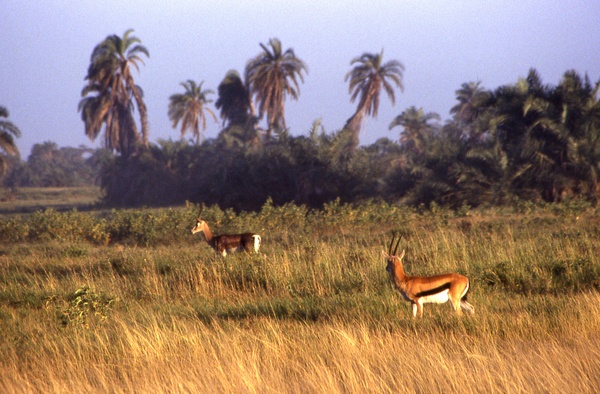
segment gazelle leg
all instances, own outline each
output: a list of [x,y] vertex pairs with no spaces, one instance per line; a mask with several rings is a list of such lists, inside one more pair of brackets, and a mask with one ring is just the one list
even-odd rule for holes
[[422,318],[423,314],[423,303],[422,299],[418,299],[417,302],[413,303],[413,317],[415,317]]
[[451,304],[456,313],[460,316],[462,313],[462,309],[460,305],[460,299],[454,300],[455,299],[451,299]]
[[471,304],[464,300],[461,300],[460,305],[461,309],[463,309],[470,314],[474,314],[474,308]]

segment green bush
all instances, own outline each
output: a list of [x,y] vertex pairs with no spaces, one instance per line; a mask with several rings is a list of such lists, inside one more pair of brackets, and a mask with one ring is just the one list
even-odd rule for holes
[[107,319],[110,311],[117,298],[111,297],[88,286],[84,285],[77,289],[71,294],[67,295],[66,299],[61,301],[56,297],[49,298],[46,306],[55,305],[60,323],[64,326],[72,326],[89,328],[91,323],[101,322]]
[[68,242],[86,241],[98,244],[106,244],[109,240],[105,221],[96,219],[93,215],[75,210],[67,212],[59,212],[52,209],[48,209],[44,211],[37,211],[27,217],[19,216],[4,221],[0,221],[0,234],[4,241],[13,242],[42,242],[52,240],[56,240]]

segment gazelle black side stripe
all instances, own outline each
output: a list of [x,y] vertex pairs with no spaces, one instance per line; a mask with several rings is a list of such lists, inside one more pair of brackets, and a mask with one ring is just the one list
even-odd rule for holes
[[450,289],[451,284],[452,283],[448,282],[438,287],[428,290],[420,292],[415,295],[418,297],[423,297],[432,295],[437,294]]

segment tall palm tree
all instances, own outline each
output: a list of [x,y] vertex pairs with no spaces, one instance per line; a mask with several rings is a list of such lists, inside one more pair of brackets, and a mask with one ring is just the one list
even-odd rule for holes
[[240,74],[234,70],[229,70],[218,87],[218,98],[214,106],[220,110],[220,116],[223,121],[224,126],[228,123],[229,125],[240,124],[245,125],[249,119],[253,114],[253,110],[248,89],[242,80]]
[[353,59],[350,64],[355,65],[353,69],[346,74],[345,81],[349,81],[349,91],[351,94],[351,102],[354,102],[359,96],[359,102],[356,110],[352,117],[348,119],[344,128],[352,133],[352,137],[353,151],[358,147],[358,137],[365,115],[376,117],[378,112],[380,101],[380,95],[383,88],[393,105],[395,102],[395,90],[394,85],[402,91],[404,90],[403,81],[404,65],[397,60],[393,60],[383,63],[383,49],[380,54],[364,53],[360,56]]
[[442,120],[438,113],[432,112],[425,113],[422,108],[417,109],[415,106],[411,106],[401,114],[396,117],[389,125],[390,130],[397,126],[403,126],[403,131],[400,136],[400,143],[416,153],[422,153],[424,140],[431,134],[433,126],[429,122],[433,120],[438,121]]
[[251,95],[259,105],[259,118],[266,114],[268,123],[267,140],[271,138],[272,131],[280,131],[286,128],[285,115],[285,101],[287,94],[294,100],[298,99],[300,92],[298,79],[303,82],[303,72],[308,73],[307,65],[295,55],[293,49],[287,49],[284,53],[280,40],[274,38],[269,41],[269,47],[261,43],[262,52],[248,62],[245,72],[245,79]]
[[250,93],[246,85],[243,81],[239,73],[235,70],[229,70],[218,87],[218,99],[214,105],[220,110],[220,116],[223,121],[224,130],[223,128],[219,135],[218,140],[227,147],[257,147],[260,143],[260,133],[257,127],[258,118],[255,115],[254,107],[250,98]]
[[206,106],[213,101],[208,99],[208,95],[215,93],[211,90],[202,90],[203,81],[198,84],[192,80],[188,80],[180,84],[186,89],[184,94],[174,94],[170,96],[170,100],[168,114],[170,119],[173,123],[173,128],[176,128],[178,123],[181,121],[181,137],[183,138],[188,129],[190,130],[198,145],[201,137],[201,128],[203,133],[206,129],[206,117],[205,113],[209,114],[217,123],[217,119],[213,111]]
[[18,127],[8,120],[4,120],[1,118],[8,118],[9,114],[8,110],[4,107],[0,105],[0,150],[4,151],[0,155],[0,175],[4,175],[6,173],[8,166],[6,159],[7,156],[19,157],[19,152],[13,137],[20,137],[21,133]]
[[133,30],[126,30],[122,38],[112,34],[95,47],[92,53],[87,75],[85,79],[88,81],[81,94],[83,98],[79,104],[79,110],[82,114],[82,119],[85,123],[87,136],[94,141],[105,124],[105,143],[108,148],[116,150],[125,155],[131,154],[139,143],[140,137],[133,117],[134,101],[140,114],[141,130],[141,141],[143,146],[148,146],[148,130],[147,109],[143,99],[143,90],[135,83],[132,73],[132,67],[139,71],[139,65],[144,63],[141,55],[149,56],[149,52],[141,43],[140,39],[131,35]]

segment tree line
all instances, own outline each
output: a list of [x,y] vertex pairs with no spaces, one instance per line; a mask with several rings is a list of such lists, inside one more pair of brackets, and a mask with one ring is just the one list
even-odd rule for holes
[[77,148],[73,147],[59,147],[56,143],[48,141],[43,143],[34,145],[27,160],[23,162],[17,158],[10,158],[10,169],[3,180],[3,186],[12,189],[20,187],[62,187],[91,186],[98,185],[100,169],[103,157],[110,157],[111,153],[103,149],[94,150],[83,146]]
[[[189,200],[244,210],[259,209],[268,198],[278,205],[292,201],[314,207],[337,198],[348,203],[372,199],[416,205],[436,203],[453,207],[509,203],[515,199],[558,202],[577,197],[596,202],[599,191],[600,125],[599,82],[592,83],[587,75],[582,76],[575,71],[566,71],[557,85],[544,84],[535,68],[515,83],[488,90],[479,81],[464,83],[456,92],[457,103],[450,111],[452,118],[442,123],[440,115],[412,106],[390,121],[389,129],[399,129],[399,140],[383,138],[370,145],[360,146],[358,136],[365,116],[376,116],[382,92],[394,103],[396,90],[402,90],[404,66],[397,60],[383,62],[383,53],[365,53],[351,60],[351,70],[346,74],[351,101],[358,101],[356,111],[341,129],[327,134],[316,119],[305,136],[291,136],[285,122],[285,100],[299,98],[299,86],[309,68],[291,49],[284,51],[279,40],[271,39],[258,55],[248,61],[243,77],[235,70],[228,71],[216,92],[203,88],[203,83],[191,80],[181,83],[184,92],[169,97],[168,114],[174,128],[181,127],[181,141],[160,140],[156,143],[148,143],[147,113],[141,88],[135,84],[131,69],[138,69],[149,52],[129,29],[122,37],[111,35],[94,48],[79,107],[87,136],[95,140],[104,129],[105,150],[89,154],[97,169],[96,179],[105,191],[106,202],[112,205],[161,205],[179,203]],[[224,126],[215,139],[201,138],[208,119],[217,120],[217,110]],[[134,117],[135,107],[140,117],[139,131]],[[213,111],[210,95],[218,95]],[[264,130],[258,125],[264,117],[267,125]],[[184,139],[189,131],[192,136],[192,144]]]

